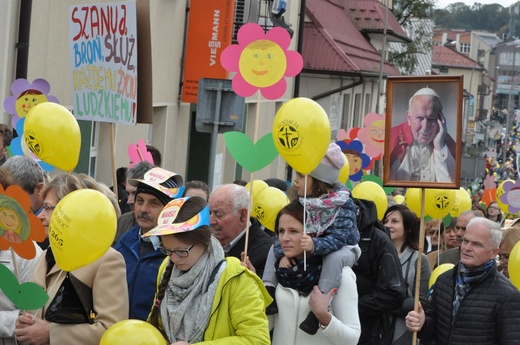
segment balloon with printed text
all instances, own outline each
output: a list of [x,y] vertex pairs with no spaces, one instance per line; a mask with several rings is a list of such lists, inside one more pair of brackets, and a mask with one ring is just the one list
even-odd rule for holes
[[277,112],[273,122],[272,131],[273,141],[278,152],[291,167],[298,172],[305,175],[310,173],[317,167],[321,160],[325,156],[331,137],[331,132],[329,119],[323,108],[316,102],[307,98],[302,97],[292,99],[285,103]]
[[115,237],[117,221],[116,213],[114,207],[108,198],[102,193],[92,189],[80,189],[67,194],[56,206],[51,217],[49,227],[49,240],[57,264],[63,271],[72,271],[95,261],[105,254],[112,244]]
[[71,172],[77,165],[79,158],[81,143],[81,135],[79,126],[77,121],[69,110],[60,104],[52,102],[38,103],[27,115],[24,126],[23,139],[31,152],[42,161],[67,172]]

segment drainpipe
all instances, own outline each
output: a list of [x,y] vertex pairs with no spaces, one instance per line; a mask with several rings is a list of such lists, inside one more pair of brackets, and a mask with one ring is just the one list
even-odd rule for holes
[[[298,26],[297,52],[302,55],[303,38],[305,18],[306,0],[300,0],[300,10]],[[300,85],[300,73],[294,78],[294,85],[293,98],[299,97]],[[292,167],[286,163],[287,168],[286,181],[289,185],[292,184]]]
[[19,24],[19,28],[18,41],[16,45],[17,50],[16,67],[16,79],[22,78],[27,79],[29,48],[30,28],[31,20],[32,4],[32,0],[21,0],[20,5]]

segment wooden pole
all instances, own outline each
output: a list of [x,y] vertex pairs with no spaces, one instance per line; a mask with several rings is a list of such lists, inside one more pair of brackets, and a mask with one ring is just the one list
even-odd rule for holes
[[[255,122],[253,144],[256,144],[258,135],[259,117],[260,108],[261,96],[259,91],[257,91],[258,96],[257,99],[257,103],[255,117],[256,117]],[[250,203],[246,219],[246,223],[248,225],[252,208],[253,200],[253,172],[251,172],[250,177]],[[248,249],[249,233],[249,226],[247,225],[246,228],[245,238],[244,257],[244,263],[247,258]]]
[[[425,188],[421,188],[421,205],[420,228],[420,233],[419,237],[417,267],[416,272],[415,283],[414,306],[414,311],[418,312],[419,299],[420,293],[420,283],[421,275],[422,259],[422,255],[424,251],[425,227],[424,221],[425,215]],[[413,332],[413,339],[412,344],[415,345],[417,344],[417,332]]]
[[114,132],[114,128],[113,123],[109,123],[110,138],[111,158],[112,167],[113,187],[113,191],[116,197],[117,199],[118,197],[117,175],[116,173],[115,154],[115,145]]

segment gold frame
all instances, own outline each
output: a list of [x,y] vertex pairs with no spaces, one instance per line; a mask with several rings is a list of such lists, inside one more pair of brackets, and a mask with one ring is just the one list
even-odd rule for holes
[[[399,187],[430,188],[460,188],[460,183],[462,140],[463,76],[429,76],[411,77],[405,76],[387,77],[385,138],[383,185]],[[452,182],[412,181],[395,177],[391,178],[391,167],[392,159],[391,154],[399,143],[405,143],[404,136],[397,133],[399,126],[407,126],[404,122],[408,123],[407,114],[409,101],[416,91],[425,87],[430,87],[438,93],[443,105],[443,113],[446,120],[447,130],[446,142],[455,162],[455,169]],[[408,139],[412,135],[409,129]]]

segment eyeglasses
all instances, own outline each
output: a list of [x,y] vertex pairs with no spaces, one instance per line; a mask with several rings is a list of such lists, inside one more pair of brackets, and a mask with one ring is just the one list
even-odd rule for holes
[[162,246],[158,246],[158,248],[160,251],[162,253],[168,256],[171,256],[174,252],[178,257],[185,258],[189,256],[190,249],[191,250],[194,246],[196,244],[192,244],[191,246],[186,249],[179,249],[173,250],[166,248]]
[[499,210],[499,208],[494,206],[491,206],[487,209],[490,210]]
[[498,256],[499,260],[502,261],[508,261],[508,260],[510,256],[510,254],[503,253],[499,253]]
[[43,205],[43,211],[47,212],[52,211],[57,207],[55,206],[53,206]]
[[438,235],[438,230],[430,230],[429,233],[430,236],[434,236]]
[[466,231],[466,227],[456,226],[455,227],[455,228],[457,231],[462,230],[462,231]]

